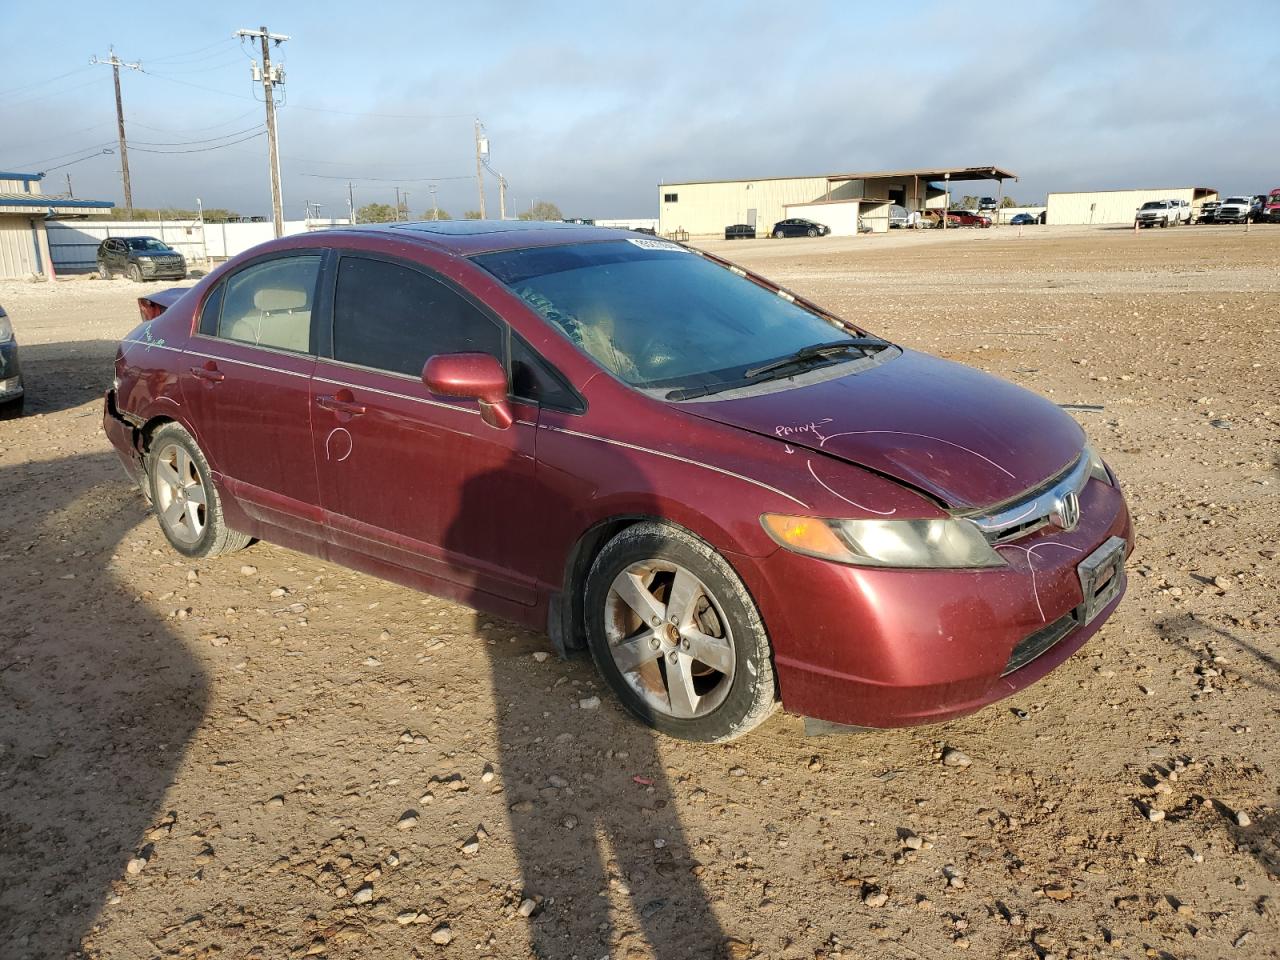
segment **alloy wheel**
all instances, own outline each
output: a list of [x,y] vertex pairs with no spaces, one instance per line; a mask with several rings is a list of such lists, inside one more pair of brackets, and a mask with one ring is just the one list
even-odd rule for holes
[[168,443],[155,454],[156,504],[161,521],[172,536],[183,543],[196,544],[203,536],[207,523],[207,498],[205,488],[194,460],[186,449],[177,443]]
[[649,559],[632,564],[616,576],[606,597],[605,632],[612,660],[626,681],[653,711],[681,719],[701,717],[717,709],[732,688],[736,657],[732,631],[722,608],[706,585],[687,569],[669,560]]

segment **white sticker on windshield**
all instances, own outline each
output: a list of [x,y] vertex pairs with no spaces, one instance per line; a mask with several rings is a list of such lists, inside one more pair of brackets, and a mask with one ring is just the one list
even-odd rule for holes
[[693,252],[681,245],[669,241],[652,239],[630,239],[629,237],[628,242],[644,249],[672,251],[677,252]]

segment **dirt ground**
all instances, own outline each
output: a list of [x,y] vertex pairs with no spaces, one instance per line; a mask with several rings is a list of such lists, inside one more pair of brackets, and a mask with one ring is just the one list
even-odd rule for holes
[[[810,739],[799,718],[781,713],[746,739],[719,747],[656,739],[614,707],[587,660],[557,661],[543,635],[267,544],[209,563],[187,563],[170,549],[100,433],[100,395],[110,383],[114,341],[135,323],[137,287],[122,280],[0,284],[0,298],[17,328],[30,391],[27,416],[0,427],[0,958],[289,957],[801,958],[1068,957],[1280,957],[1280,638],[1278,605],[1280,385],[1280,226],[1143,231],[1039,227],[837,240],[709,243],[894,340],[987,369],[1064,403],[1102,406],[1073,411],[1123,480],[1139,531],[1129,595],[1107,627],[1061,669],[1010,700],[944,726]],[[944,745],[966,753],[970,766],[943,765]]]

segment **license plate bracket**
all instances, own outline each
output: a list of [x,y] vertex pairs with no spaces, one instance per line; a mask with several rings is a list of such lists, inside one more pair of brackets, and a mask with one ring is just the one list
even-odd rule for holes
[[1078,620],[1081,625],[1090,623],[1123,589],[1125,581],[1124,563],[1126,541],[1121,537],[1113,535],[1077,565],[1077,571],[1082,591],[1083,600],[1078,612]]

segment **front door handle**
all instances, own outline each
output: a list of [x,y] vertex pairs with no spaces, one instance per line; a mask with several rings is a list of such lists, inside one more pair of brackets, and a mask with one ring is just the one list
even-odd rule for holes
[[366,406],[355,401],[353,394],[348,389],[341,389],[334,395],[322,395],[316,397],[316,404],[324,409],[353,416],[363,415],[366,411]]
[[206,362],[203,366],[193,366],[189,368],[189,372],[194,376],[200,379],[213,383],[220,383],[225,379],[225,375],[221,372],[217,370],[216,364],[211,360]]

